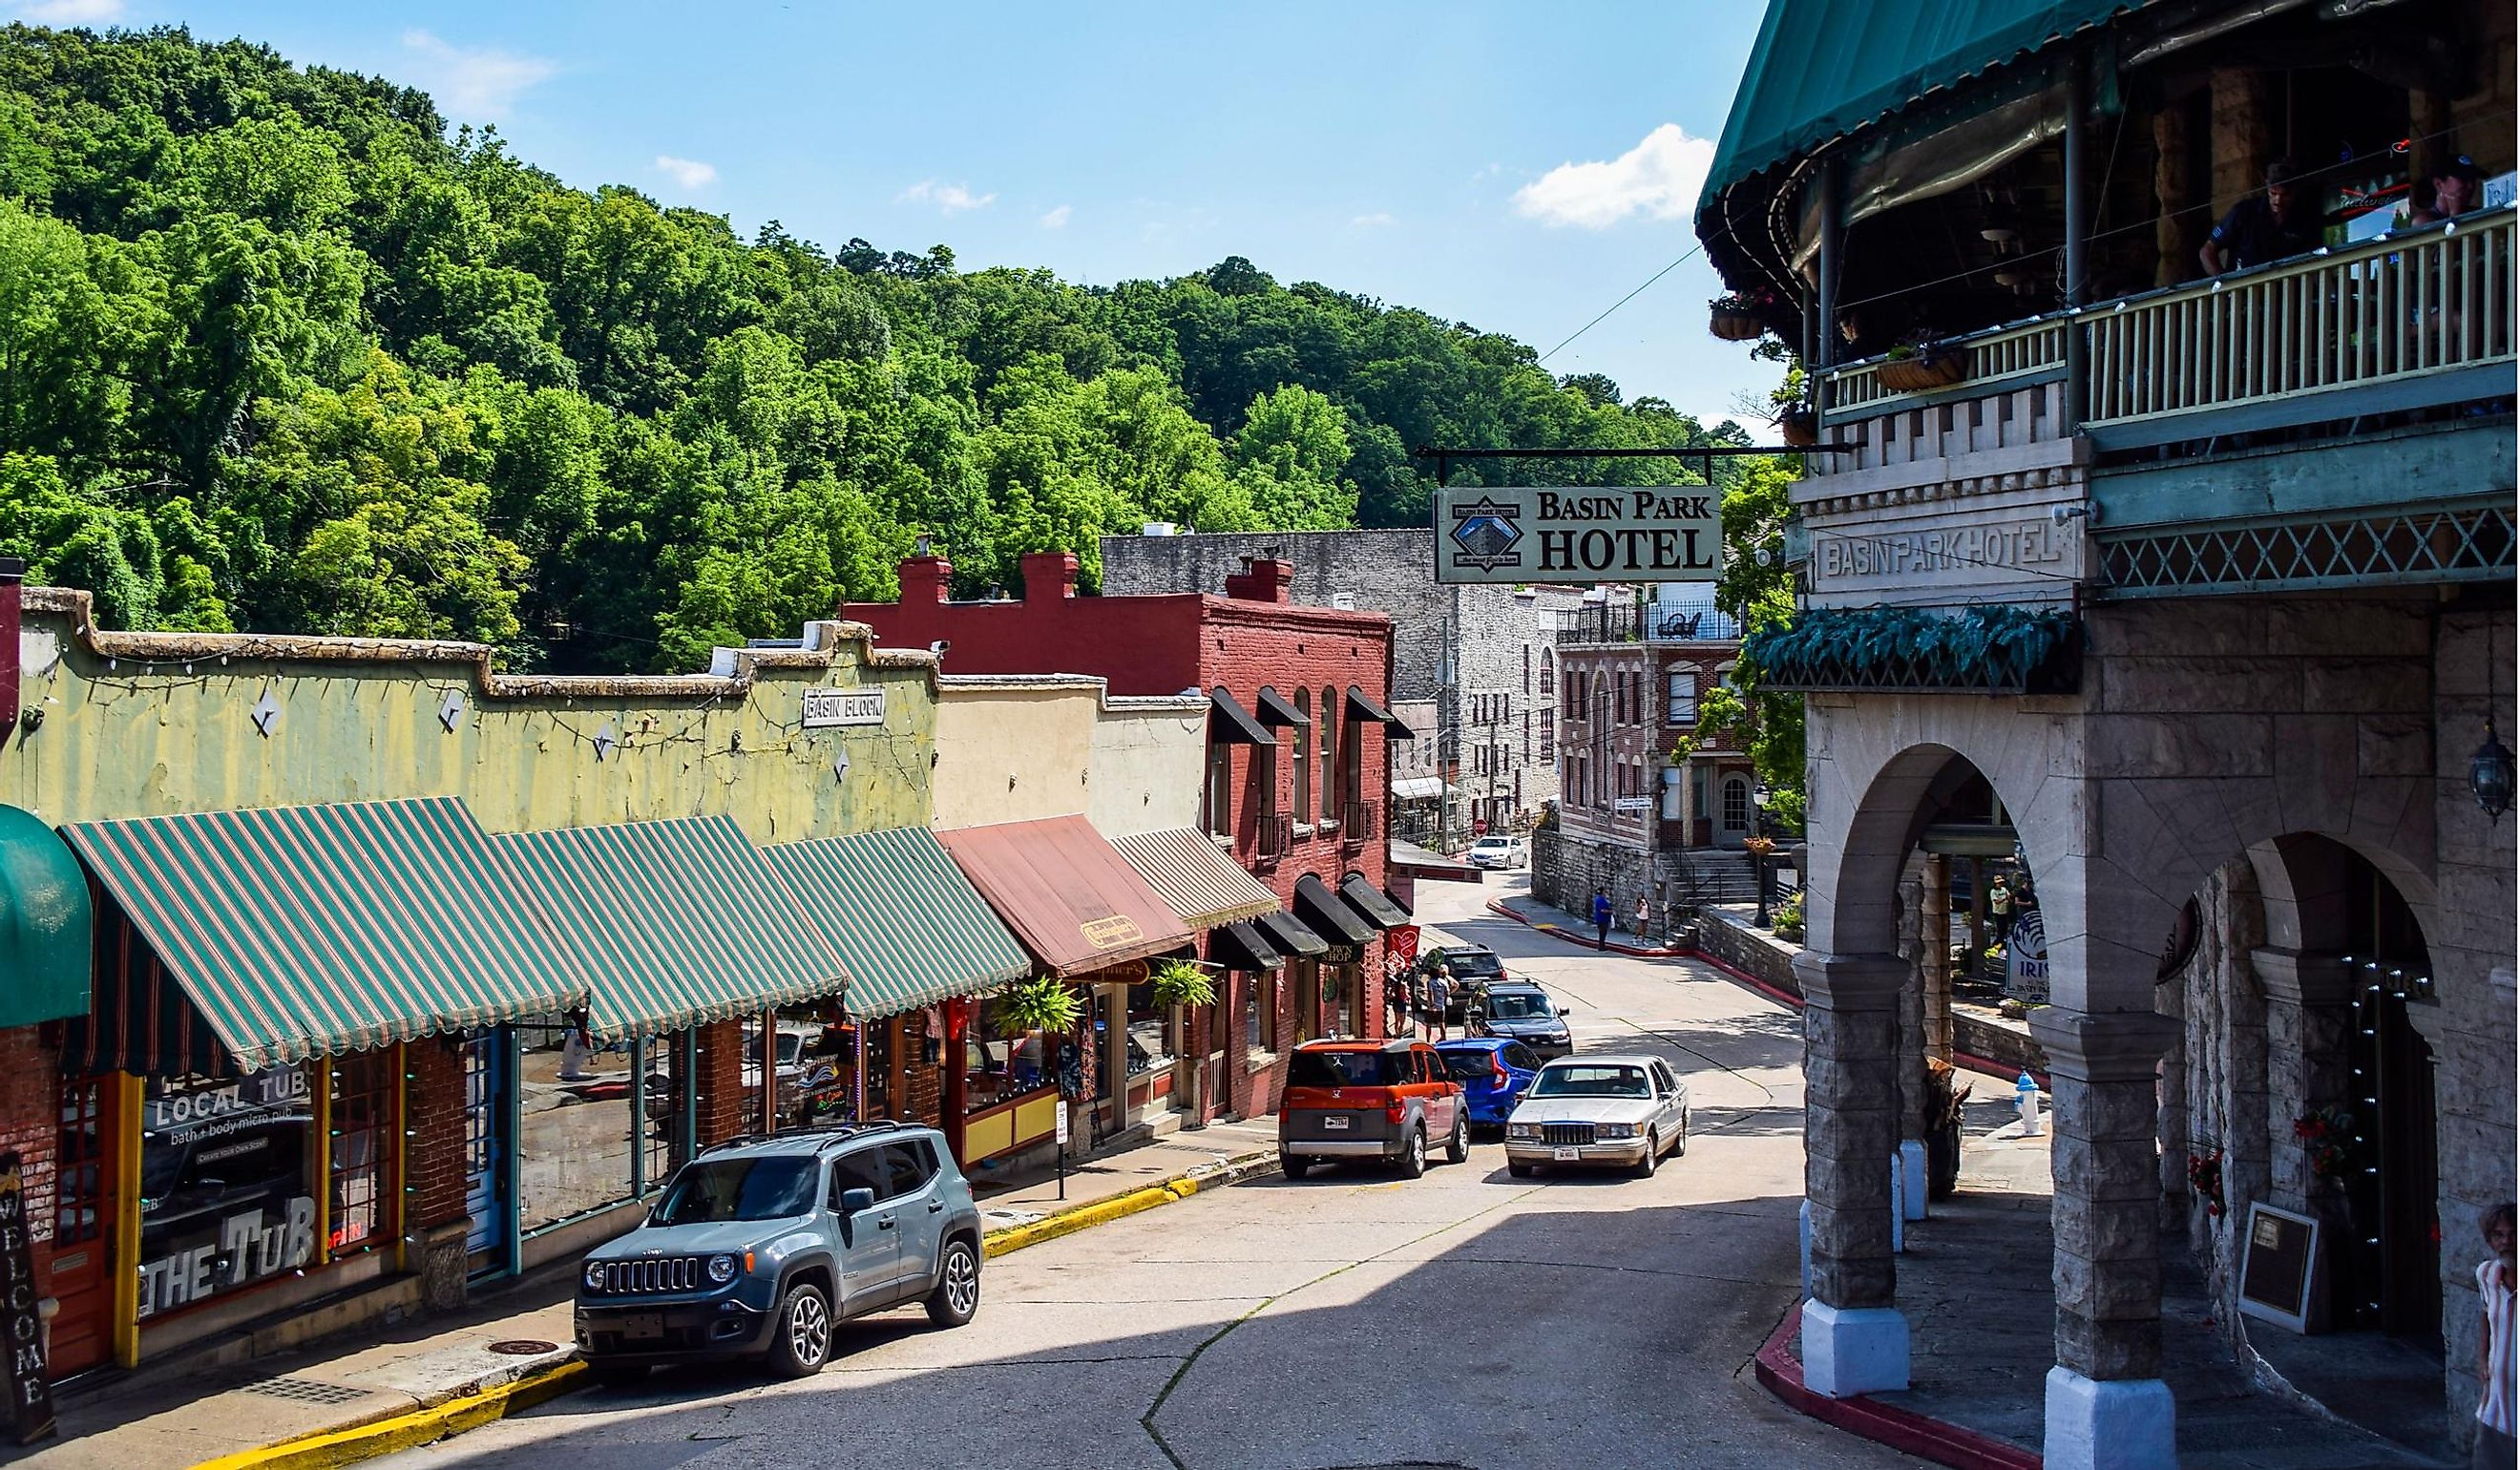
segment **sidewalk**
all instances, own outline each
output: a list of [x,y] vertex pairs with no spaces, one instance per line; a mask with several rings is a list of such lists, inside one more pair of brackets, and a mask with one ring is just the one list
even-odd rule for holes
[[[564,1262],[495,1293],[460,1314],[431,1316],[375,1336],[358,1336],[225,1369],[149,1369],[61,1403],[59,1438],[28,1449],[0,1451],[0,1461],[54,1470],[144,1470],[177,1466],[302,1466],[346,1464],[440,1439],[574,1390],[583,1373],[571,1345],[575,1264]],[[1062,1201],[1054,1170],[1030,1172],[1009,1180],[975,1177],[990,1258],[1276,1170],[1274,1118],[1189,1130],[1069,1163]]]
[[1491,912],[1585,949],[1649,958],[1682,958],[1692,953],[1676,947],[1639,945],[1632,930],[1614,925],[1606,947],[1595,939],[1596,926],[1579,916],[1525,897],[1491,899],[1486,906]]

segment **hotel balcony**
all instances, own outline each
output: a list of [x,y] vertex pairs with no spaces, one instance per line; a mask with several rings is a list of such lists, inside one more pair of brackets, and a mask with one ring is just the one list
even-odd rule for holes
[[1557,611],[1552,640],[1559,647],[1628,644],[1724,643],[1737,641],[1741,632],[1736,618],[1710,606],[1679,607],[1661,603],[1600,602]]

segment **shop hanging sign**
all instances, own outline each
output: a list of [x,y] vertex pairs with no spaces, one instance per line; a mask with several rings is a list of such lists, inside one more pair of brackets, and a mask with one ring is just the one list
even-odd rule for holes
[[21,1154],[10,1151],[0,1154],[0,1335],[5,1337],[14,1428],[18,1444],[24,1445],[51,1437],[57,1428],[49,1387],[38,1306],[41,1295],[34,1278]]
[[881,726],[885,720],[885,692],[882,689],[865,690],[812,689],[802,692],[802,725],[806,730],[859,726]]
[[1396,975],[1417,959],[1419,942],[1419,928],[1415,925],[1397,925],[1385,932],[1386,967]]
[[1723,557],[1719,490],[1705,486],[1606,488],[1465,486],[1438,489],[1435,506],[1436,580],[1440,583],[1480,583],[1590,585],[1607,582],[1712,582],[1721,575]]

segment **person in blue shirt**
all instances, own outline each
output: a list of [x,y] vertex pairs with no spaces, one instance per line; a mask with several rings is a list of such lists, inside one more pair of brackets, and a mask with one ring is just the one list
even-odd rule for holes
[[1597,945],[1606,950],[1606,941],[1612,920],[1612,908],[1605,892],[1597,887],[1592,900],[1592,917],[1597,929]]

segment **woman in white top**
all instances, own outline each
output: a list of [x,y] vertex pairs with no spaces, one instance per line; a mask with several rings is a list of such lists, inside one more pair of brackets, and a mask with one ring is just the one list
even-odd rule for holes
[[2514,1374],[2515,1252],[2515,1206],[2506,1202],[2491,1208],[2480,1220],[2480,1229],[2493,1256],[2478,1266],[2476,1275],[2482,1316],[2478,1346],[2480,1392],[2471,1464],[2477,1470],[2511,1470],[2515,1463],[2514,1417],[2515,1383]]

